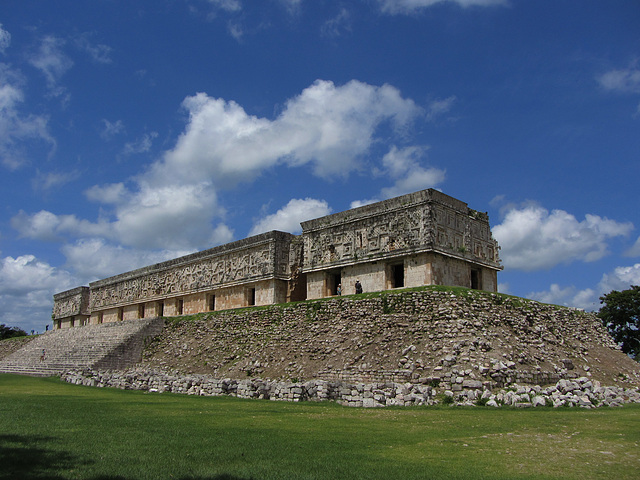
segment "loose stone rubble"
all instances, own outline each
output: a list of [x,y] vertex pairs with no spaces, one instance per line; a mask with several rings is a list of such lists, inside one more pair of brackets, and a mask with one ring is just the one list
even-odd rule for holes
[[494,391],[484,389],[481,383],[466,383],[461,391],[444,390],[428,385],[409,383],[359,383],[353,384],[320,380],[312,380],[302,383],[296,383],[256,379],[236,380],[228,378],[217,379],[207,375],[185,375],[138,368],[122,371],[77,370],[67,372],[61,376],[63,381],[74,384],[97,387],[110,387],[132,390],[140,390],[152,393],[173,393],[203,396],[219,396],[226,395],[241,398],[263,399],[294,402],[309,401],[334,401],[345,406],[360,407],[412,406],[443,404],[461,406],[514,407],[518,408],[535,407],[572,407],[591,408],[607,406],[618,407],[628,403],[640,403],[640,389],[611,386],[601,386],[597,380],[581,377],[574,381],[562,379],[554,385],[543,387],[536,385],[514,385]]
[[640,365],[622,353],[595,314],[502,295],[470,290],[457,293],[428,288],[420,291],[392,291],[376,297],[358,296],[342,297],[320,301],[212,313],[200,316],[167,320],[163,333],[146,346],[141,366],[189,374],[204,374],[219,378],[268,378],[272,380],[295,382],[315,379],[352,384],[406,383],[435,386],[458,394],[466,389],[487,389],[505,388],[513,384],[551,385],[562,379],[573,380],[584,376],[603,384],[631,387],[640,385]]

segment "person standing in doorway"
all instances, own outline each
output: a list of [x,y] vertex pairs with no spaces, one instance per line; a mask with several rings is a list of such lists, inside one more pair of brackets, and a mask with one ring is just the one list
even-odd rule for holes
[[363,293],[363,289],[361,284],[359,280],[356,280],[355,287],[355,292],[356,294],[360,294]]

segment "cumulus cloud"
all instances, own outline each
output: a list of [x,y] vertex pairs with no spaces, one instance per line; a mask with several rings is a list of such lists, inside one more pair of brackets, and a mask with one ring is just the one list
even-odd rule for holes
[[640,263],[630,266],[623,266],[617,267],[612,271],[603,275],[598,284],[594,287],[580,290],[573,286],[567,286],[563,287],[557,284],[551,284],[549,291],[534,292],[530,293],[527,297],[546,303],[576,307],[591,311],[600,309],[600,297],[614,290],[620,291],[629,289],[631,285],[640,285]]
[[[388,85],[378,87],[355,81],[339,86],[327,81],[317,81],[286,103],[274,120],[250,115],[237,103],[214,98],[202,93],[186,98],[182,105],[189,115],[186,126],[175,145],[137,177],[130,179],[130,188],[121,183],[91,186],[85,193],[88,199],[109,206],[96,223],[82,220],[72,215],[58,215],[44,211],[31,215],[21,212],[11,223],[24,237],[55,240],[65,236],[73,238],[102,238],[136,249],[189,250],[229,242],[234,234],[224,223],[225,209],[217,200],[220,191],[254,179],[266,169],[279,165],[291,168],[311,168],[315,175],[331,179],[344,176],[361,167],[359,159],[367,154],[371,146],[378,141],[381,129],[386,137],[395,133],[399,135],[422,110],[411,100],[403,98],[398,90]],[[411,182],[431,182],[434,173],[417,164],[418,153],[398,151],[395,159],[388,159],[385,167],[394,171],[398,189],[413,189]],[[275,215],[261,221],[255,228],[296,229],[285,219],[294,218],[298,222],[306,215],[319,216],[328,211],[326,205],[314,205],[308,200],[292,202]],[[142,141],[140,149],[146,149],[148,144]]]
[[390,198],[422,189],[434,187],[444,181],[446,172],[443,170],[435,168],[424,168],[420,163],[420,159],[425,156],[426,148],[415,146],[399,149],[394,145],[384,157],[382,163],[391,178],[395,179],[395,183],[392,187],[382,188],[382,195],[386,198]]
[[71,274],[64,270],[55,268],[31,255],[23,255],[15,258],[10,256],[0,259],[0,303],[3,307],[1,315],[1,322],[8,325],[17,326],[27,331],[33,330],[44,331],[45,322],[40,319],[50,319],[52,304],[52,295],[57,292],[63,291],[75,286],[75,282]]
[[503,5],[508,5],[508,0],[379,0],[380,5],[383,12],[394,14],[405,13],[411,13],[420,9],[430,7],[437,4],[444,3],[453,3],[463,7],[479,6],[484,7]]
[[91,187],[84,192],[88,200],[106,204],[120,204],[125,202],[129,194],[123,182],[118,183],[110,184],[100,186],[96,185]]
[[330,214],[331,210],[326,201],[309,198],[304,199],[292,199],[282,208],[275,213],[267,216],[259,220],[250,231],[250,235],[256,235],[260,233],[277,230],[293,233],[297,233],[301,232],[301,222]]
[[25,150],[29,148],[36,148],[36,144],[45,144],[51,148],[55,147],[55,142],[48,130],[48,118],[45,116],[23,113],[20,108],[24,100],[24,94],[22,88],[22,79],[21,75],[4,64],[0,64],[0,162],[10,170],[15,170],[27,163]]
[[633,229],[632,223],[622,223],[595,215],[586,215],[584,221],[579,221],[572,215],[562,210],[549,211],[538,205],[532,204],[519,208],[514,208],[508,211],[502,223],[493,228],[493,233],[501,247],[501,257],[505,267],[528,271],[547,269],[562,263],[577,261],[591,262],[599,259],[607,254],[607,240],[615,237],[628,235]]
[[342,86],[336,86],[332,82],[319,80],[287,103],[282,113],[274,121],[250,115],[237,103],[209,97],[202,93],[187,98],[182,104],[189,113],[189,124],[174,148],[166,154],[164,160],[153,167],[156,178],[179,175],[178,181],[185,183],[206,176],[218,187],[232,186],[243,180],[251,180],[263,170],[280,163],[290,166],[311,165],[316,175],[327,178],[346,175],[358,167],[357,159],[368,152],[378,128],[385,121],[397,128],[404,126],[421,111],[412,100],[402,98],[398,90],[388,85],[377,87],[353,80]]
[[117,210],[117,219],[113,224],[118,240],[126,245],[142,248],[188,249],[199,246],[223,243],[231,238],[231,231],[223,225],[214,230],[211,221],[222,214],[222,208],[218,206],[215,192],[207,182],[195,183],[197,184],[154,186],[143,184],[139,192],[133,195],[126,204],[119,206]]
[[383,188],[379,197],[363,200],[356,200],[351,203],[351,208],[355,208],[382,200],[428,188],[432,188],[445,181],[446,171],[434,167],[426,168],[421,165],[421,161],[429,147],[415,146],[400,148],[393,145],[382,160],[382,168],[379,173],[380,175],[394,180],[393,186]]
[[79,236],[92,236],[96,235],[108,237],[112,236],[112,230],[107,222],[101,221],[95,223],[85,220],[80,219],[74,215],[57,215],[51,212],[43,210],[31,215],[21,211],[11,219],[11,224],[13,228],[19,232],[22,237],[46,241],[60,241],[68,235]]
[[621,266],[616,268],[611,272],[607,274],[604,274],[599,284],[599,291],[604,294],[609,292],[612,290],[624,290],[629,289],[631,285],[640,285],[640,263],[637,263],[631,266]]
[[74,271],[82,284],[86,284],[101,278],[106,278],[120,273],[182,256],[192,252],[191,251],[171,250],[151,251],[127,248],[109,243],[103,239],[95,238],[80,239],[76,243],[63,245],[62,252],[66,256],[68,268]]

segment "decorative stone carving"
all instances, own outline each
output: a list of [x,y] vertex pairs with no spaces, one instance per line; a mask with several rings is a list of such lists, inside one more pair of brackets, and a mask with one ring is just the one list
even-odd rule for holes
[[184,257],[177,262],[173,260],[100,281],[91,284],[91,309],[95,310],[118,304],[142,302],[177,294],[182,294],[218,288],[233,284],[273,277],[286,277],[289,273],[289,246],[292,235],[281,232],[272,232]]

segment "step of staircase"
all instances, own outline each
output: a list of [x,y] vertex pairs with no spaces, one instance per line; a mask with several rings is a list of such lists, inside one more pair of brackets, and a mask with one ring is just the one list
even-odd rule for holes
[[0,361],[0,373],[11,373],[38,376],[47,376],[58,375],[72,369],[87,368],[119,369],[134,365],[140,361],[145,339],[161,333],[164,322],[162,318],[153,318],[84,326],[48,332],[36,338]]

